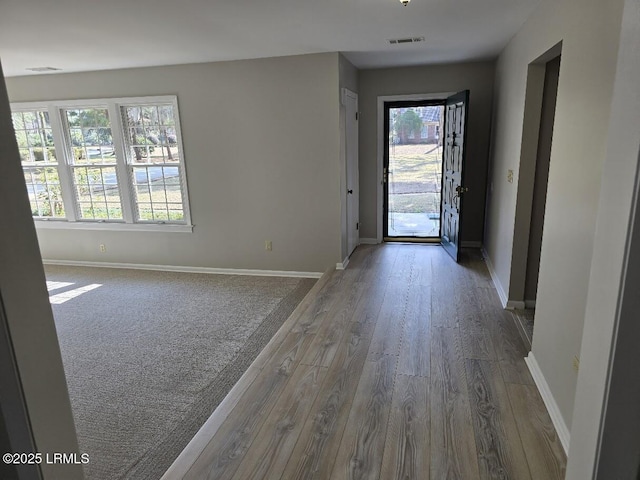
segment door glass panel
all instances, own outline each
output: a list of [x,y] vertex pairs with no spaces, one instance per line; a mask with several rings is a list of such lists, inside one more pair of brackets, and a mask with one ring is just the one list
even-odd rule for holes
[[389,150],[387,214],[387,237],[414,237],[427,238],[440,236],[441,189],[442,175],[442,141],[441,134],[443,126],[444,107],[439,105],[389,108]]

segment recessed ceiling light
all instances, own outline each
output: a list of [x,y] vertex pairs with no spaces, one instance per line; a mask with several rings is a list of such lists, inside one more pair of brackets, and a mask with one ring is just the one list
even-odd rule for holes
[[43,67],[36,67],[26,68],[26,70],[36,72],[43,72],[58,71],[63,69],[59,68],[45,66]]

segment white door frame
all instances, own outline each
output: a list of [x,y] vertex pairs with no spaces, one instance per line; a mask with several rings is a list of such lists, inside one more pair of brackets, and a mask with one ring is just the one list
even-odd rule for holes
[[383,179],[384,149],[385,136],[384,127],[384,102],[409,101],[444,100],[457,92],[443,92],[441,93],[417,94],[402,95],[380,96],[377,97],[377,143],[377,212],[376,216],[377,226],[377,235],[376,239],[377,243],[382,243],[383,237],[384,190]]
[[[340,101],[343,111],[341,115],[341,128],[343,143],[341,141],[341,163],[340,167],[341,187],[341,236],[342,262],[335,265],[339,269],[344,269],[348,263],[350,254],[350,245],[356,244],[354,248],[360,244],[359,233],[357,228],[354,233],[350,227],[351,218],[355,216],[355,222],[359,224],[359,183],[358,160],[358,124],[356,115],[358,111],[358,94],[346,88],[340,88]],[[352,161],[355,161],[355,170],[352,165],[352,175],[350,175],[349,153],[351,152],[354,148]],[[352,113],[348,108],[349,99],[355,100],[355,108]],[[354,190],[350,201],[348,192],[349,188]],[[349,128],[349,122],[355,122],[354,129]],[[350,131],[354,138],[349,138]],[[350,212],[350,204],[354,212]],[[354,200],[356,202],[355,209],[353,204]],[[348,118],[351,114],[353,118]]]

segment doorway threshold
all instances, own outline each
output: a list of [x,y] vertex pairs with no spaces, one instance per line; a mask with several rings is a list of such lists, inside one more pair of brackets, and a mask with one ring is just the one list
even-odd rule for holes
[[519,332],[530,351],[532,347],[532,342],[534,323],[535,310],[531,309],[522,310],[516,309],[511,312]]
[[386,242],[414,243],[437,244],[441,243],[440,237],[383,237],[383,241]]

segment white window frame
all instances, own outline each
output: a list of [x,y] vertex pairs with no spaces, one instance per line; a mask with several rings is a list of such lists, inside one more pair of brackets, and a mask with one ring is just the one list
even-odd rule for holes
[[[60,171],[63,166],[56,150],[56,161],[55,165],[48,163],[39,166],[36,162],[29,162],[25,165],[21,162],[23,173],[25,168],[53,168],[57,171],[60,184],[61,194],[63,189],[62,183],[60,180]],[[36,104],[32,104],[33,108],[28,108],[12,111],[12,113],[23,113],[41,111],[45,111],[49,113],[46,107],[41,108]],[[67,218],[53,216],[49,217],[34,215],[34,218],[51,220],[56,221],[63,221]],[[49,115],[49,124],[52,131],[52,135],[54,134],[53,127],[51,120],[51,115]],[[65,211],[65,217],[68,217],[66,210]],[[43,150],[47,148],[44,144],[43,146]],[[54,143],[54,151],[55,149],[55,141]]]
[[[160,96],[128,97],[38,102],[21,102],[11,103],[11,112],[42,110],[48,111],[53,135],[63,201],[66,218],[33,217],[37,229],[69,229],[92,230],[186,232],[193,232],[190,212],[189,197],[187,185],[187,173],[177,99],[175,95]],[[121,107],[130,106],[148,106],[160,104],[172,104],[174,113],[177,145],[180,153],[180,185],[182,194],[183,220],[179,222],[167,221],[136,220],[135,209],[135,194],[129,172],[132,165],[129,161],[128,148],[125,138]],[[75,196],[72,176],[72,147],[63,116],[65,110],[76,108],[104,108],[108,110],[116,159],[115,166],[123,213],[123,220],[81,219],[78,213],[78,203]]]

